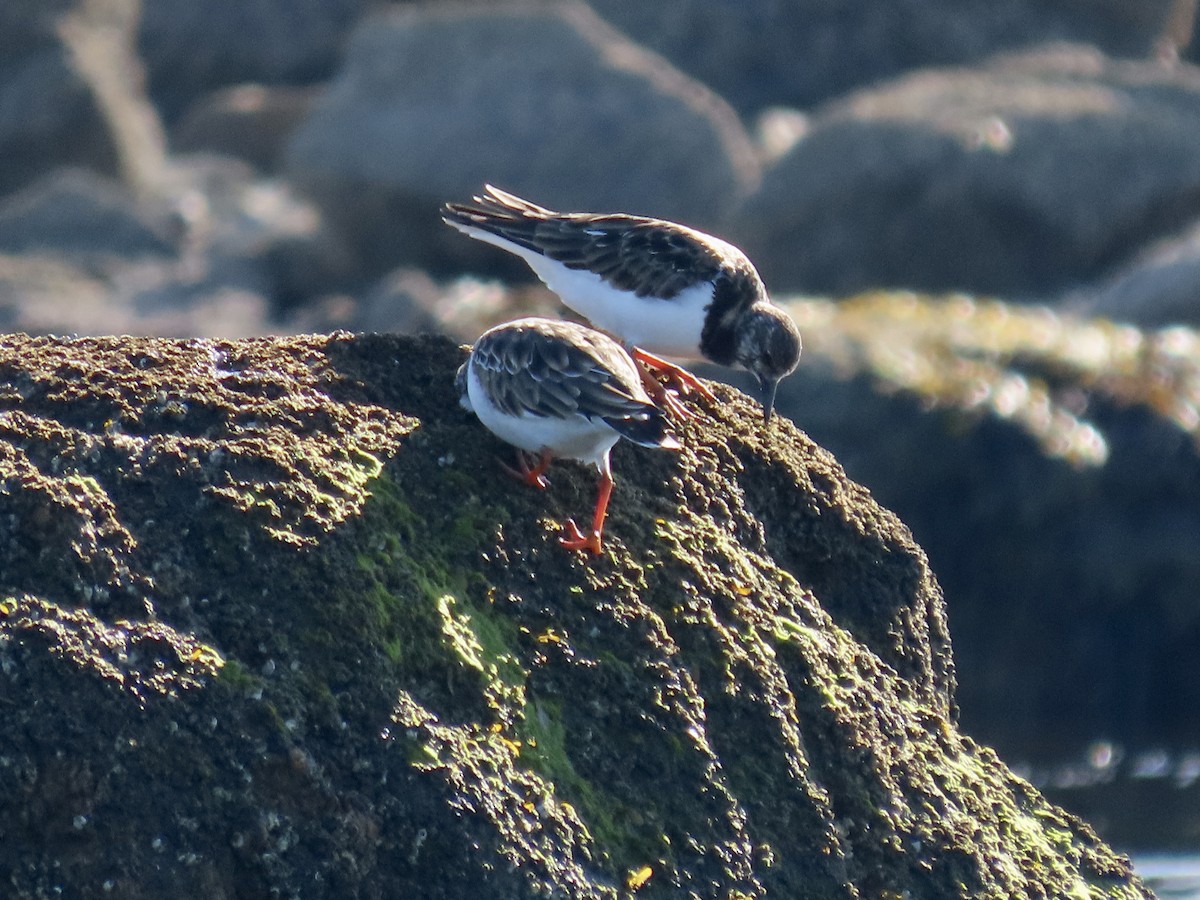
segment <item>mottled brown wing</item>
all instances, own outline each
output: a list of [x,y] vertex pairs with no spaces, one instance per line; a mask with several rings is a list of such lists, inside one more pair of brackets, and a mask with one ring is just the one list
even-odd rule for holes
[[721,269],[722,259],[713,249],[688,232],[669,223],[625,215],[569,217],[539,223],[534,238],[541,253],[572,268],[591,270],[619,289],[633,292],[637,295],[670,298],[696,283],[714,278]]
[[[645,394],[632,363],[618,345],[599,334],[575,325],[546,322],[543,327],[509,327],[486,333],[476,344],[471,358],[475,373],[494,404],[505,414],[567,418],[578,414],[591,419],[615,420],[650,416],[659,413]],[[570,342],[562,340],[552,329],[568,327],[578,330]],[[592,339],[582,332],[589,332],[601,341]],[[607,359],[615,351],[619,356]]]
[[723,258],[717,250],[681,226],[661,220],[622,214],[602,215],[583,213],[563,214],[548,210],[488,185],[487,195],[474,197],[472,203],[447,203],[441,211],[448,222],[484,230],[576,269],[593,270],[619,289],[631,291],[640,296],[672,297],[696,282],[714,277],[721,270]]

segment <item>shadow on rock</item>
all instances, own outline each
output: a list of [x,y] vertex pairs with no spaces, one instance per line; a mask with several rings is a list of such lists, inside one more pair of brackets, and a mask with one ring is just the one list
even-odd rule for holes
[[245,895],[615,897],[630,889],[648,897],[1092,895],[1148,897],[1126,862],[955,728],[952,667],[940,591],[906,528],[846,477],[834,459],[785,422],[764,436],[754,404],[727,388],[680,433],[687,449],[670,459],[624,445],[613,454],[617,481],[605,556],[588,561],[559,548],[556,523],[591,502],[593,473],[562,463],[544,494],[497,476],[496,456],[508,453],[456,405],[451,379],[463,355],[447,340],[335,336],[223,341],[7,339],[3,342],[0,657],[5,714],[0,731],[0,875],[21,898],[68,885],[95,896]]

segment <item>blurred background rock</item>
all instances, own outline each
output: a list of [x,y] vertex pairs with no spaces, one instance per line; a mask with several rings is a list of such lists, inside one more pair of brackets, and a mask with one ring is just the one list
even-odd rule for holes
[[[1200,455],[1200,89],[1192,0],[858,0],[708,0],[482,3],[361,0],[8,0],[0,6],[0,323],[10,331],[236,336],[308,330],[446,331],[464,340],[517,313],[562,311],[512,258],[443,227],[436,208],[492,182],[555,208],[658,214],[716,232],[744,247],[801,323],[807,345],[801,370],[781,389],[780,406],[913,528],[944,586],[951,611],[963,725],[1123,843],[1200,848]],[[1147,832],[1137,813],[1179,807],[1169,827]]]

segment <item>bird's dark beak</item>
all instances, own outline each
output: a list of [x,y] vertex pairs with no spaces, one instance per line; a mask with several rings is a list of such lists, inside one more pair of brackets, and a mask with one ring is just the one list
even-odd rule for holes
[[765,378],[760,378],[760,385],[763,390],[764,426],[768,425],[772,417],[779,380],[769,380]]

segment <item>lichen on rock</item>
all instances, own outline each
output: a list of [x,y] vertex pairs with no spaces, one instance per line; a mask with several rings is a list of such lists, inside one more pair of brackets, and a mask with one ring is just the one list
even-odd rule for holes
[[5,337],[0,343],[0,641],[0,880],[15,897],[40,897],[60,887],[79,896],[612,897],[1150,896],[1124,860],[956,729],[950,640],[939,587],[907,529],[787,421],[764,430],[752,404],[728,388],[680,429],[680,454],[618,447],[605,555],[587,559],[558,547],[558,521],[589,506],[595,474],[569,462],[553,467],[550,490],[536,493],[500,475],[496,460],[509,452],[457,406],[451,381],[463,354],[445,339],[339,335],[229,342]]

